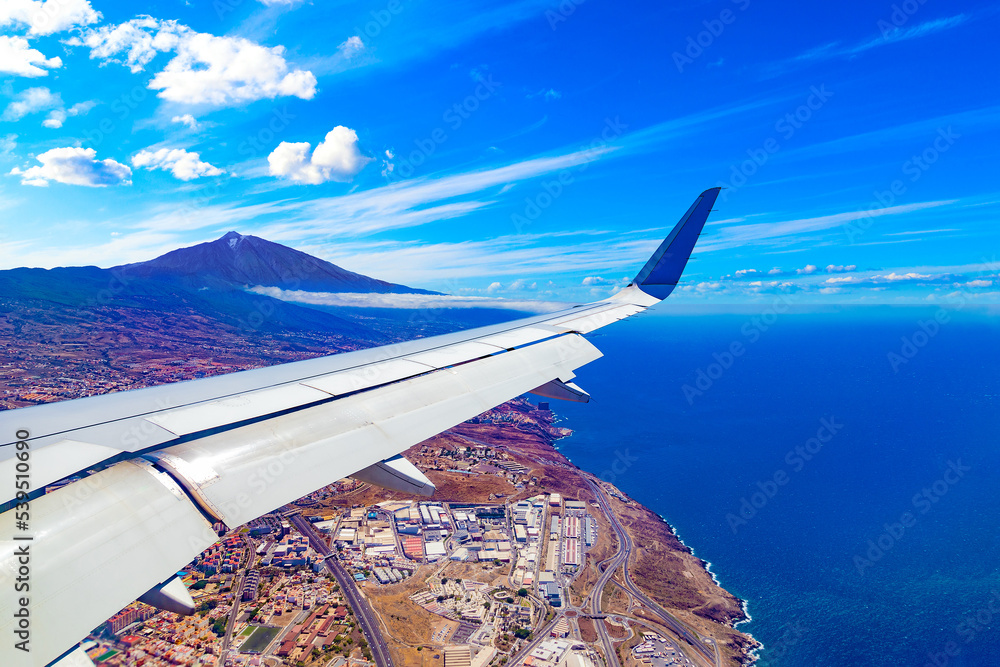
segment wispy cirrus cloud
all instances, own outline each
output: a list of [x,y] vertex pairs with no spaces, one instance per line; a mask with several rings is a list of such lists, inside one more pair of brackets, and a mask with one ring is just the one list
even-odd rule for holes
[[534,158],[496,168],[466,172],[440,177],[413,179],[337,197],[325,197],[290,205],[298,214],[299,220],[284,220],[261,230],[268,238],[295,239],[313,235],[342,236],[371,234],[387,230],[421,225],[462,216],[490,205],[496,201],[490,197],[476,196],[460,201],[454,199],[482,194],[489,189],[580,166],[598,159],[614,150],[613,147],[583,149],[560,155]]
[[971,18],[965,14],[959,14],[954,16],[931,20],[909,27],[897,27],[890,24],[880,26],[881,34],[855,44],[844,44],[840,42],[830,42],[783,60],[766,65],[764,71],[765,76],[776,76],[797,68],[807,66],[816,62],[840,58],[850,58],[883,46],[920,38],[957,27],[967,22]]
[[919,38],[956,27],[968,21],[970,17],[964,13],[953,16],[927,21],[908,28],[902,27],[888,27],[882,26],[882,35],[846,49],[844,55],[852,55],[885,45]]
[[865,219],[902,215],[926,209],[952,205],[959,201],[954,199],[923,202],[886,207],[880,209],[851,211],[821,216],[765,223],[757,223],[746,225],[731,225],[719,229],[699,243],[699,252],[708,252],[737,247],[747,244],[767,242],[782,240],[789,241],[802,234],[823,231]]

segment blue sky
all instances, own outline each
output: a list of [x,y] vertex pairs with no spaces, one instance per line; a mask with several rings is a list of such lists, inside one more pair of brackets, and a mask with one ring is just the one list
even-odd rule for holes
[[726,185],[674,301],[723,303],[770,302],[782,294],[806,303],[1000,302],[999,168],[998,6],[992,3],[764,3],[759,0],[619,4],[603,0],[440,3],[400,0],[355,3],[246,0],[140,2],[11,0],[0,7],[0,267],[126,264],[235,231],[275,240],[379,278],[466,296],[514,299],[577,300],[606,296],[628,280],[701,189]]

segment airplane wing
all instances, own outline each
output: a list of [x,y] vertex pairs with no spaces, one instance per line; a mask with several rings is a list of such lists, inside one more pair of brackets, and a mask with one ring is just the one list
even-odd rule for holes
[[[516,321],[404,343],[197,380],[20,409],[0,413],[0,523],[0,666],[15,667],[90,665],[77,643],[91,630],[137,598],[163,609],[190,614],[194,606],[175,572],[217,541],[215,522],[232,529],[349,475],[384,487],[430,496],[434,485],[398,453],[419,442],[524,393],[583,402],[590,397],[570,381],[576,369],[602,355],[581,335],[639,312],[662,300],[674,289],[720,190],[716,187],[701,193],[630,285],[608,299]],[[87,475],[46,494],[43,487],[70,475]]]

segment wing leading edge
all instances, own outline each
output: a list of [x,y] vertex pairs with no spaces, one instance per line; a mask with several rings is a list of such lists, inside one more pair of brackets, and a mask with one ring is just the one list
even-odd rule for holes
[[[426,496],[434,486],[398,454],[414,444],[515,397],[533,391],[552,397],[583,401],[590,397],[572,383],[574,371],[602,354],[581,335],[647,309],[674,290],[719,191],[715,188],[702,192],[629,286],[608,299],[516,321],[412,342],[205,379],[0,413],[0,433],[9,436],[25,428],[39,475],[32,469],[32,484],[36,489],[65,475],[103,465],[99,471],[31,501],[31,541],[9,540],[19,533],[14,510],[0,513],[0,636],[14,637],[22,601],[13,592],[25,543],[30,545],[31,584],[26,596],[31,615],[31,652],[17,651],[9,640],[0,645],[0,665],[43,667],[61,659],[80,660],[74,645],[93,628],[142,594],[170,587],[172,575],[216,540],[213,522],[234,528],[343,477],[354,475],[373,483]],[[0,477],[13,480],[16,463],[13,442],[0,446]]]

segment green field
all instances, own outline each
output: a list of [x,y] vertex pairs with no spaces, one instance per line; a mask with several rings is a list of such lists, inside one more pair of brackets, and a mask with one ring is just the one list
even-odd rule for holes
[[100,662],[108,660],[121,652],[120,651],[112,649],[97,658],[96,657],[96,662]]
[[253,634],[244,642],[240,648],[240,653],[261,653],[281,630],[281,628],[275,628],[258,626],[253,628]]

